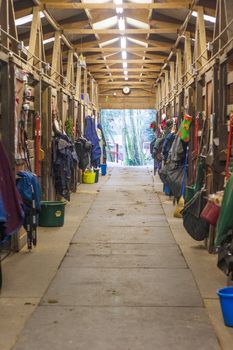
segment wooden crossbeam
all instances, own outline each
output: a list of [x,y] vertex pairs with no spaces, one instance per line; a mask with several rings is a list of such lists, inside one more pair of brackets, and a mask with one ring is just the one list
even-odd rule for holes
[[147,85],[151,86],[154,82],[150,82],[138,81],[137,82],[129,81],[121,82],[123,81],[115,81],[113,82],[107,83],[105,82],[101,83],[103,82],[98,82],[99,86],[109,85],[110,86],[120,85],[124,84],[137,85],[137,86],[142,85]]
[[89,34],[97,35],[101,34],[110,35],[115,35],[113,34],[120,35],[127,35],[148,34],[162,34],[160,33],[169,34],[173,34],[174,32],[174,27],[167,25],[167,27],[154,29],[127,29],[123,30],[117,29],[107,29],[109,30],[103,29],[82,29],[71,27],[69,26],[71,25],[65,25],[64,27],[63,25],[63,30],[68,34],[91,35]]
[[[124,51],[126,51],[130,53],[139,52],[157,52],[155,51],[163,52],[163,51],[167,52],[169,51],[169,47],[159,46],[144,48],[146,47],[133,46],[135,47],[128,47],[125,49],[114,47],[107,47],[99,48],[101,47],[95,48],[92,47],[88,48],[82,48],[82,52],[97,52],[110,53],[114,52],[118,53]],[[80,45],[78,51],[80,50],[81,52],[81,48]]]
[[[127,68],[127,71],[130,72],[159,72],[161,67],[150,68],[146,68],[140,67],[142,68],[137,67],[139,68]],[[90,69],[90,67],[87,68],[93,73],[94,72],[106,73],[105,72],[109,73],[114,72],[121,72],[125,70],[122,68],[114,68],[106,69],[94,68]]]
[[45,6],[45,8],[52,9],[86,9],[90,10],[97,9],[112,9],[114,10],[118,8],[129,9],[141,9],[145,10],[145,9],[149,10],[170,9],[179,9],[188,8],[189,4],[189,1],[175,1],[160,3],[124,3],[118,6],[114,3],[97,3],[99,2],[87,3],[68,2],[60,1],[51,1],[43,0],[41,1]]
[[[99,80],[104,80],[119,79],[124,78],[126,77],[122,74],[123,75],[112,75],[108,76],[102,75],[95,75],[95,78]],[[128,75],[128,78],[131,79],[141,79],[146,80],[144,79],[152,80],[152,78],[156,79],[157,77],[157,75],[154,75],[154,78],[153,76],[149,76],[149,78],[146,76],[140,76],[140,74],[136,75]]]
[[[114,77],[109,77],[108,79],[104,79],[98,80],[98,84],[109,84],[107,83],[111,84],[114,80],[114,84],[115,82],[116,81],[121,81],[121,82],[125,81],[125,77],[123,75],[121,76],[120,76],[115,80]],[[133,81],[131,77],[129,77],[127,81],[133,82],[137,82],[139,81],[143,82],[150,83],[150,84],[155,83],[155,79],[143,79],[139,76],[138,75],[136,79],[135,77]]]
[[102,64],[123,64],[121,63],[126,62],[129,64],[146,64],[160,63],[164,63],[164,58],[156,58],[156,56],[153,60],[131,59],[126,60],[118,59],[101,60],[93,59],[86,59],[86,63],[89,64],[87,63],[95,64],[93,63]]

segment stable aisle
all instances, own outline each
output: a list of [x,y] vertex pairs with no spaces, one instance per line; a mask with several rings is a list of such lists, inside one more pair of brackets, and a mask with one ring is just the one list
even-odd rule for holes
[[195,281],[172,235],[160,201],[153,187],[152,177],[145,168],[115,168],[109,180],[103,184],[91,207],[74,236],[69,249],[54,279],[43,297],[39,306],[27,323],[16,345],[13,350],[162,350],[220,349],[214,332]]

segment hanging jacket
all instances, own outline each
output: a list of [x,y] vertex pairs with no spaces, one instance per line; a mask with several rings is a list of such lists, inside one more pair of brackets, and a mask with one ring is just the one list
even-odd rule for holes
[[98,167],[100,163],[101,151],[101,149],[99,143],[99,139],[97,134],[95,125],[95,121],[92,117],[88,116],[87,116],[85,120],[85,128],[84,137],[92,143],[91,161],[91,165],[95,166],[93,167]]
[[169,153],[170,150],[176,135],[173,133],[168,133],[165,137],[162,149],[163,159],[166,161],[168,157]]
[[161,153],[162,152],[162,148],[164,140],[164,138],[162,137],[160,137],[156,139],[154,144],[152,156],[153,158],[158,160],[159,162],[162,158]]
[[64,134],[60,134],[55,137],[52,142],[52,161],[53,167],[52,171],[56,193],[68,200],[70,200],[70,188],[72,175],[74,170],[78,163],[78,158],[75,149],[74,145],[71,140],[68,136]]
[[15,233],[19,230],[23,223],[24,215],[22,207],[23,203],[17,190],[15,182],[15,177],[12,171],[10,163],[4,148],[0,141],[0,190],[1,196],[5,210],[6,215],[5,230],[5,235],[10,235]]
[[23,171],[19,171],[17,175],[18,175],[17,184],[17,188],[23,200],[25,205],[29,205],[30,206],[34,196],[35,202],[35,208],[38,212],[40,209],[41,193],[41,189],[40,184],[36,175],[30,172]]
[[7,221],[7,215],[3,201],[1,194],[0,192],[0,242],[4,239],[5,231],[5,225]]
[[153,158],[154,158],[153,155],[153,151],[155,142],[157,138],[155,137],[150,143],[150,153],[152,157]]
[[85,170],[90,164],[91,154],[92,145],[90,141],[83,137],[79,137],[75,142],[75,147],[78,158],[78,163],[79,167],[81,170]]

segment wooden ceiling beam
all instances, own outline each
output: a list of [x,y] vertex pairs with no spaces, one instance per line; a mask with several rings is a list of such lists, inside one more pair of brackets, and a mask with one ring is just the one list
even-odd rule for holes
[[129,64],[147,64],[160,63],[164,63],[164,58],[156,58],[156,56],[153,60],[131,59],[126,60],[120,59],[108,60],[104,60],[88,59],[87,57],[86,61],[87,65],[88,63],[95,64],[93,63],[102,64],[123,64],[121,63],[126,62]]
[[127,35],[148,34],[162,34],[160,33],[169,34],[174,34],[174,27],[172,26],[167,25],[167,27],[154,29],[127,29],[123,30],[117,29],[85,29],[73,28],[72,26],[68,25],[64,25],[63,28],[64,32],[68,34],[72,34],[87,35],[91,34],[98,35],[102,34],[109,35],[114,35],[112,34],[121,35]]
[[141,85],[141,86],[143,85],[147,85],[151,86],[151,85],[156,82],[154,80],[151,84],[151,82],[145,82],[141,81],[140,83],[140,81],[136,82],[132,81],[123,81],[125,82],[119,81],[115,81],[110,83],[102,82],[98,82],[99,87],[100,86],[102,86],[106,85],[111,84],[111,86],[118,85],[122,86],[122,83],[133,85],[137,85],[137,86]]
[[[88,70],[94,73],[94,72],[99,73],[105,73],[118,72],[122,72],[125,70],[122,68],[118,68],[102,69],[98,68],[100,67],[94,68],[92,68],[88,67]],[[150,72],[160,72],[160,68],[162,67],[149,68],[145,68],[141,67],[142,68],[137,67],[139,68],[128,68],[127,71],[130,72],[141,72],[145,73]]]
[[56,1],[42,0],[41,3],[44,4],[45,8],[50,9],[81,9],[85,10],[86,9],[90,10],[95,9],[109,9],[116,10],[116,8],[131,9],[135,10],[138,9],[148,10],[171,9],[180,9],[189,8],[190,1],[175,1],[159,3],[124,3],[118,6],[114,3],[97,3],[99,2],[87,3],[68,2],[62,1]]
[[[114,52],[118,53],[124,51],[126,51],[130,53],[139,52],[154,52],[158,51],[159,52],[164,51],[168,52],[170,48],[162,46],[148,47],[147,48],[139,46],[134,46],[132,47],[128,47],[125,49],[123,49],[119,47],[107,47],[99,48],[101,47],[95,48],[97,47],[93,48],[94,47],[84,48],[82,46],[82,52],[97,52],[110,53]],[[79,49],[81,50],[81,48],[79,45]]]
[[[95,75],[96,79],[100,80],[113,79],[119,79],[124,78],[126,77],[122,74],[123,75],[112,75],[108,76],[102,75]],[[157,75],[152,76],[148,76],[150,77],[148,78],[144,76],[140,76],[140,74],[134,75],[136,74],[132,75],[128,74],[128,78],[131,79],[145,79],[143,80],[147,79],[150,80],[154,78],[155,80],[157,77]]]

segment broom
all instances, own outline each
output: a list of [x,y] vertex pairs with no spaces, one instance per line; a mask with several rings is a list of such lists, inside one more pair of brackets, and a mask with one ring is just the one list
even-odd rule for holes
[[182,183],[181,193],[181,197],[179,199],[173,215],[174,217],[178,218],[182,218],[182,214],[181,213],[184,208],[184,196],[185,186],[187,173],[188,155],[189,151],[189,147],[187,144],[186,153],[184,168],[184,175]]

